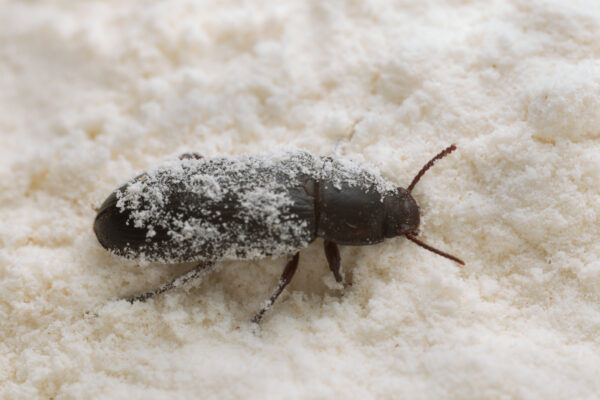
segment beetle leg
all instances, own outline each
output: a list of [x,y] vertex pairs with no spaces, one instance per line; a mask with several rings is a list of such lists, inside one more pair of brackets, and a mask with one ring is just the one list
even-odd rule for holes
[[341,261],[339,250],[336,243],[326,240],[324,242],[324,248],[329,267],[333,274],[337,283],[343,283],[344,279],[340,271],[340,259]]
[[194,159],[198,160],[204,158],[200,153],[194,152],[190,152],[192,153],[184,153],[179,156],[180,161],[181,160],[188,159]]
[[189,271],[183,274],[178,276],[167,283],[160,286],[154,290],[137,296],[126,299],[131,303],[138,301],[144,301],[157,295],[172,289],[180,287],[187,283],[200,277],[211,269],[211,267],[215,265],[215,262],[211,261],[205,261],[197,265]]
[[266,301],[260,311],[250,320],[254,323],[259,323],[266,311],[268,311],[285,288],[290,282],[293,277],[298,265],[299,259],[299,251],[287,263],[276,288],[271,296],[268,301]]

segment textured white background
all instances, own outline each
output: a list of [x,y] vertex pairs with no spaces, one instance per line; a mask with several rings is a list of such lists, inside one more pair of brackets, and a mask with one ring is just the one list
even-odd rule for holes
[[[600,5],[599,1],[481,0],[344,1],[172,1],[0,2],[0,397],[8,399],[52,398],[353,399],[597,398],[600,392],[600,248]],[[430,171],[413,192],[423,211],[422,239],[465,259],[463,268],[399,238],[371,247],[342,248],[343,267],[354,285],[343,293],[334,287],[319,241],[302,253],[297,277],[255,335],[248,321],[276,284],[285,259],[228,263],[188,293],[179,290],[141,305],[116,300],[151,288],[190,266],[139,265],[112,257],[99,246],[91,229],[96,208],[116,186],[143,169],[191,150],[209,156],[253,152],[291,144],[319,154],[361,157],[380,168],[384,176],[404,186],[432,155],[454,141],[460,148]]]

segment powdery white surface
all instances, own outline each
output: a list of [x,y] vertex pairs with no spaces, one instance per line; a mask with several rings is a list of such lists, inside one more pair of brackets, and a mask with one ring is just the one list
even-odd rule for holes
[[[217,398],[221,399],[306,398],[597,398],[600,391],[600,245],[598,239],[600,203],[600,4],[596,1],[376,1],[196,2],[176,0],[167,2],[3,2],[0,7],[0,390],[1,398]],[[188,293],[177,291],[140,305],[116,300],[155,287],[190,266],[139,265],[110,255],[99,246],[91,230],[95,209],[112,190],[139,171],[191,150],[210,156],[256,152],[289,144],[322,155],[354,155],[377,165],[385,177],[404,186],[432,155],[454,141],[459,149],[430,170],[413,192],[423,211],[422,239],[466,260],[465,268],[398,238],[372,247],[342,248],[343,267],[353,286],[341,293],[328,270],[319,240],[301,253],[298,275],[255,333],[248,321],[274,288],[285,259],[226,263]]]

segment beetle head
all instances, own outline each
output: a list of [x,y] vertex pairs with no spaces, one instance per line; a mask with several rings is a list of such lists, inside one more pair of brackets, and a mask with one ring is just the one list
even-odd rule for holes
[[384,197],[385,216],[384,229],[385,238],[389,238],[417,231],[420,223],[419,207],[409,191],[403,188],[398,188],[395,194]]

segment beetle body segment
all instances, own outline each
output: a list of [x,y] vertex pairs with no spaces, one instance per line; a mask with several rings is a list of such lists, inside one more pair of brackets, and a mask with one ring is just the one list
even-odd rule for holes
[[319,210],[318,236],[341,245],[365,245],[377,243],[383,241],[383,224],[384,218],[383,195],[375,190],[365,191],[363,187],[343,184],[338,188],[323,180],[319,186],[318,206]]
[[339,244],[358,245],[375,243],[383,240],[384,196],[395,189],[376,174],[364,169],[357,169],[356,164],[317,158],[303,150],[283,153],[268,153],[251,156],[223,157],[211,159],[186,159],[170,162],[141,174],[112,193],[99,210],[94,227],[100,243],[115,254],[128,258],[169,263],[203,260],[236,259],[248,259],[291,254],[307,246],[318,236]]

